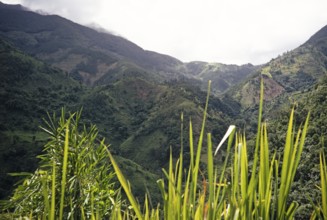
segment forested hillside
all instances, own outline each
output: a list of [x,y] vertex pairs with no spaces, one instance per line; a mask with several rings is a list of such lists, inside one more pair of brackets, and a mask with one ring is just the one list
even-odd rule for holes
[[[36,155],[41,152],[45,137],[39,128],[47,114],[58,113],[64,106],[67,111],[74,112],[82,109],[83,122],[88,125],[95,124],[99,127],[100,137],[106,137],[107,142],[111,144],[113,153],[121,156],[121,161],[132,160],[127,167],[137,167],[134,163],[140,164],[139,174],[129,170],[130,178],[138,181],[134,181],[138,188],[144,188],[144,176],[156,174],[161,174],[161,167],[166,165],[170,147],[173,148],[174,155],[178,155],[180,143],[180,116],[183,111],[186,126],[190,117],[195,125],[199,129],[206,93],[200,89],[201,83],[194,79],[190,79],[180,74],[178,78],[167,75],[163,77],[158,71],[150,71],[146,64],[142,64],[137,60],[132,59],[131,54],[116,43],[123,42],[146,57],[153,53],[147,52],[125,40],[108,34],[99,33],[93,30],[73,23],[57,16],[43,16],[23,10],[19,7],[10,8],[2,7],[0,30],[2,38],[1,43],[1,100],[4,104],[1,108],[1,128],[2,170],[2,197],[9,195],[14,179],[6,174],[21,171],[33,171],[37,165]],[[228,119],[232,116],[238,114],[238,110],[223,102],[219,99],[212,97],[210,120],[208,129],[213,130],[216,139],[220,138],[228,125]],[[114,43],[119,50],[93,48],[89,49],[91,40],[85,36],[98,37],[104,37],[110,47],[110,39],[114,37]],[[68,38],[69,43],[63,43],[70,32],[76,33],[75,37]],[[67,49],[64,56],[60,58],[62,47]],[[83,59],[77,59],[73,51],[77,51]],[[57,27],[67,28],[62,32],[58,32]],[[156,55],[161,59],[168,57],[163,55]],[[30,21],[25,26],[21,21]],[[69,57],[75,57],[76,64]],[[73,66],[68,67],[60,61]],[[144,195],[144,189],[139,194]],[[151,173],[141,170],[146,169]],[[95,42],[101,41],[91,39]],[[157,69],[161,67],[152,67]]]

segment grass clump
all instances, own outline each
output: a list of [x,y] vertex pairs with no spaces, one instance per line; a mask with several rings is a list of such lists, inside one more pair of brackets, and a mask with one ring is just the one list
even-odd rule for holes
[[98,131],[94,125],[89,128],[79,126],[81,112],[71,114],[66,118],[66,114],[63,109],[59,120],[55,115],[49,116],[49,120],[46,123],[46,127],[41,127],[49,136],[48,142],[44,147],[44,154],[38,157],[41,159],[40,166],[33,174],[29,174],[21,173],[12,175],[27,175],[26,179],[18,186],[10,200],[4,203],[4,208],[13,214],[13,217],[28,217],[32,219],[65,219],[94,219],[98,217],[105,217],[110,215],[113,208],[114,204],[120,202],[117,197],[117,186],[115,186],[114,175],[107,153],[107,147],[102,140],[100,142],[96,139]]

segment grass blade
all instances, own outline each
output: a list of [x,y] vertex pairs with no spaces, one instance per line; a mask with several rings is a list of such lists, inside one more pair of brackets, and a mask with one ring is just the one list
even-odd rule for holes
[[128,183],[122,173],[118,165],[111,154],[109,150],[107,150],[110,160],[115,171],[118,179],[126,194],[134,210],[137,217],[141,220],[143,219],[143,215],[142,215],[137,202],[133,195],[131,191]]
[[56,189],[56,163],[55,158],[53,158],[52,173],[51,196],[51,203],[50,218],[48,219],[53,220],[55,219],[55,203],[56,191],[55,193]]
[[67,165],[68,159],[68,155],[69,137],[69,131],[70,119],[68,119],[66,126],[65,140],[64,147],[64,151],[63,164],[62,173],[61,190],[60,208],[59,211],[59,219],[63,219],[64,200],[65,196],[66,180]]
[[214,185],[214,178],[213,159],[212,144],[211,139],[211,135],[209,132],[207,139],[208,144],[208,148],[207,152],[208,156],[207,167],[209,187],[209,197],[208,206],[209,210],[208,211],[208,219],[215,219],[213,215],[214,207],[213,207],[215,199],[214,198],[215,194]]
[[320,154],[320,167],[321,185],[322,203],[322,212],[325,219],[327,218],[327,167],[326,162],[325,155],[323,151],[323,149]]
[[203,115],[202,125],[198,143],[197,148],[196,159],[194,168],[192,174],[193,172],[192,179],[192,190],[193,204],[195,203],[196,199],[197,184],[198,178],[199,169],[201,153],[202,148],[205,125],[207,114],[208,105],[210,93],[211,82],[209,79],[208,85],[208,89],[205,107]]
[[261,75],[260,86],[260,99],[259,104],[258,121],[257,130],[256,143],[254,153],[253,163],[252,167],[252,171],[250,180],[249,185],[249,192],[248,190],[249,198],[249,203],[248,201],[249,206],[249,210],[252,210],[253,200],[256,197],[252,194],[255,192],[255,188],[257,184],[257,177],[256,173],[258,160],[258,153],[260,141],[261,132],[261,128],[262,114],[263,109],[264,89],[264,85],[262,76]]
[[233,131],[235,130],[236,126],[234,125],[230,125],[228,129],[220,142],[216,148],[214,155],[217,156],[215,155],[219,152],[218,151],[223,144]]

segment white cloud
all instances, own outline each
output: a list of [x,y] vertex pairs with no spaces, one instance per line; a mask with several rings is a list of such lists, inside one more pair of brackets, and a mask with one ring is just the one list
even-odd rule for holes
[[109,30],[119,34],[136,43],[146,49],[168,54],[184,61],[199,60],[214,62],[232,63],[241,64],[250,62],[256,64],[264,63],[288,50],[292,49],[303,43],[312,35],[327,23],[327,14],[325,10],[327,6],[327,0],[136,0],[53,0],[49,1],[39,0],[6,0],[3,2],[20,3],[33,9],[39,9],[66,17],[82,24],[96,23]]

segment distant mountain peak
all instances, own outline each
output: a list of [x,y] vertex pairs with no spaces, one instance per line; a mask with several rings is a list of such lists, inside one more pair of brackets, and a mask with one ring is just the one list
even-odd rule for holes
[[6,9],[17,10],[28,11],[29,9],[19,4],[6,4],[0,1],[0,9]]
[[316,43],[321,40],[327,39],[327,25],[326,25],[313,35],[306,43]]

